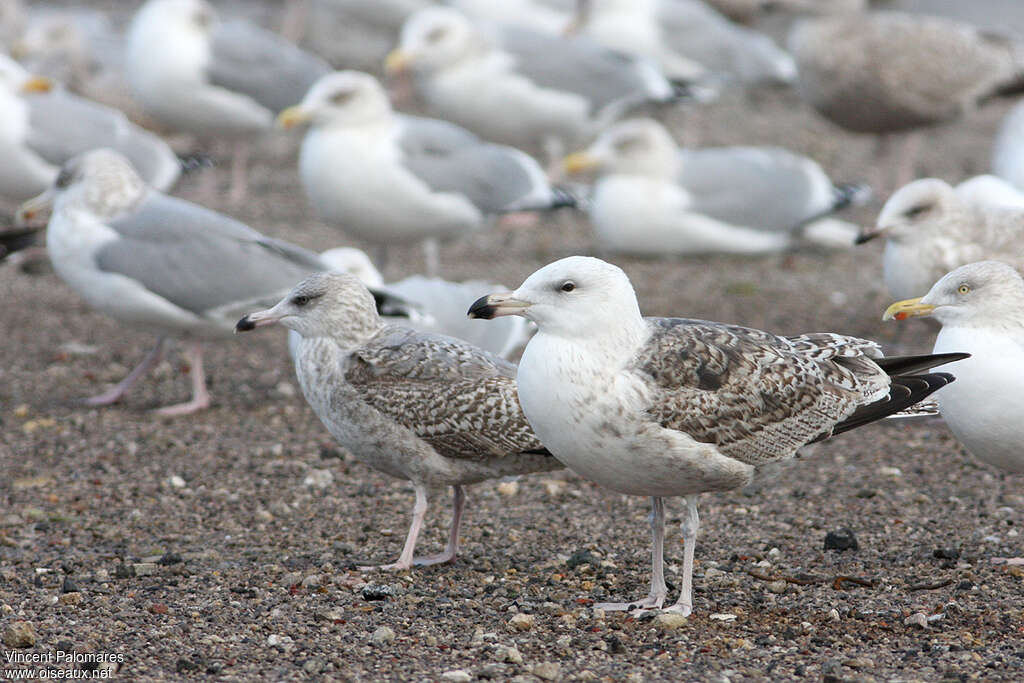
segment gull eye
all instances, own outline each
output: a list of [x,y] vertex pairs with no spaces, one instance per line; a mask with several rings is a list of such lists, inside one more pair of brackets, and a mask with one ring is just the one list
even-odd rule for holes
[[572,281],[566,281],[561,285],[560,290],[563,292],[571,292],[575,290],[576,286]]
[[355,93],[352,91],[341,91],[332,96],[331,100],[332,104],[337,105],[343,105],[351,99]]
[[302,307],[309,303],[311,297],[304,295],[298,295],[292,298],[292,303],[297,306]]
[[906,217],[915,217],[920,215],[928,211],[930,207],[929,205],[917,205],[906,211],[905,214]]
[[426,41],[430,43],[436,43],[440,41],[445,35],[447,31],[441,27],[435,27],[427,33],[426,37]]
[[968,294],[971,290],[970,286],[966,284],[961,284],[957,290],[959,294],[964,295]]

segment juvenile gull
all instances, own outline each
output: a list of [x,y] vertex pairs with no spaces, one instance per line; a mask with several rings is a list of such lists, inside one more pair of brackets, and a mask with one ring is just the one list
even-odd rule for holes
[[[555,469],[560,467],[534,436],[520,408],[516,394],[515,366],[464,342],[452,338],[385,324],[375,311],[373,299],[357,279],[345,273],[315,274],[300,283],[274,307],[247,315],[237,323],[238,332],[277,322],[302,335],[294,360],[299,381],[307,401],[337,441],[364,463],[392,476],[413,482],[416,497],[412,522],[399,560],[381,569],[400,569],[451,561],[456,557],[459,527],[465,500],[463,486],[496,477]],[[453,487],[453,517],[446,551],[436,556],[417,559],[413,554],[427,508],[427,489],[440,486]]]
[[148,113],[165,124],[206,139],[235,138],[231,199],[236,202],[245,197],[247,139],[271,128],[275,114],[300,99],[313,82],[330,70],[324,61],[298,48],[278,35],[244,21],[220,21],[212,6],[203,0],[150,0],[135,14],[127,38],[126,67],[129,82],[135,95]]
[[599,173],[589,208],[597,244],[607,251],[647,255],[719,252],[747,254],[777,251],[791,246],[801,236],[823,244],[852,246],[858,228],[832,220],[823,220],[832,213],[867,195],[866,188],[850,185],[836,186],[815,161],[777,147],[732,147],[680,150],[664,127],[650,119],[622,121],[605,131],[587,150],[569,156],[564,163],[567,172],[573,174],[592,169]]
[[748,484],[761,465],[793,457],[801,446],[902,411],[953,380],[951,375],[924,371],[964,355],[883,358],[877,343],[833,333],[816,333],[787,338],[733,325],[689,319],[642,317],[631,283],[621,269],[597,259],[577,256],[556,261],[533,274],[514,292],[483,297],[470,308],[470,316],[524,315],[538,324],[538,332],[527,345],[517,373],[520,402],[532,428],[552,454],[577,473],[623,494],[652,496],[653,570],[650,596],[637,602],[601,605],[604,609],[661,608],[667,592],[663,574],[663,496],[687,496],[683,533],[685,548],[681,596],[670,609],[688,615],[692,610],[692,569],[698,522],[697,493],[734,489]]
[[229,217],[147,187],[123,155],[101,148],[73,158],[65,165],[49,190],[24,204],[19,213],[24,219],[52,206],[53,210],[47,230],[47,249],[56,273],[94,308],[118,320],[156,332],[160,338],[152,351],[123,381],[110,390],[86,400],[89,405],[105,405],[118,401],[161,357],[167,336],[187,338],[192,381],[192,401],[159,409],[162,415],[182,415],[209,406],[202,361],[201,340],[230,337],[236,320],[245,311],[276,300],[301,277],[328,268],[315,253],[265,236]]
[[1018,268],[1024,265],[1024,209],[975,201],[961,196],[951,186],[939,179],[927,178],[915,181],[900,189],[890,197],[881,210],[875,227],[864,231],[858,240],[864,242],[884,235],[887,239],[883,259],[884,279],[891,295],[896,298],[908,298],[926,290],[944,274],[962,265],[985,259],[1004,261]]
[[453,8],[427,8],[411,16],[403,27],[399,47],[388,56],[388,70],[395,74],[411,69],[418,93],[434,114],[465,127],[491,141],[527,148],[543,145],[549,153],[561,146],[581,143],[630,108],[643,103],[673,101],[676,91],[654,64],[617,54],[583,38],[562,38],[515,27],[498,28],[474,23]]
[[387,245],[405,242],[424,242],[427,247],[427,271],[437,274],[437,240],[457,238],[482,228],[488,216],[508,212],[551,209],[571,203],[567,195],[553,190],[537,162],[517,149],[482,142],[473,134],[449,122],[394,114],[381,84],[373,77],[362,72],[344,71],[330,74],[317,81],[301,103],[280,113],[279,124],[287,128],[306,121],[312,125],[302,144],[299,160],[301,182],[314,209],[326,220],[343,226],[344,231],[377,244],[383,251]]
[[179,160],[167,144],[156,135],[129,122],[122,112],[88,100],[56,87],[49,79],[30,75],[17,62],[0,53],[0,111],[4,112],[0,125],[0,155],[4,160],[0,167],[0,196],[23,201],[41,192],[54,181],[62,164],[77,154],[99,147],[112,147],[126,155],[149,183],[163,190],[168,189],[178,178],[181,168]]
[[942,324],[932,352],[938,354],[954,351],[971,353],[971,357],[954,365],[958,382],[936,395],[941,414],[953,432],[970,453],[982,461],[1010,472],[1024,473],[1024,324],[1024,278],[1010,266],[996,261],[983,261],[962,266],[945,275],[922,297],[893,303],[885,312],[884,320],[923,316],[933,317]]

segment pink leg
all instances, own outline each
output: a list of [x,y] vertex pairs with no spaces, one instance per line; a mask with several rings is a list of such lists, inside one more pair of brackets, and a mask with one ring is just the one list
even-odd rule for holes
[[202,345],[198,342],[192,342],[189,347],[189,359],[192,382],[192,399],[184,403],[169,406],[155,410],[156,414],[164,416],[177,416],[190,414],[209,407],[210,399],[206,386],[206,381],[202,356]]
[[166,339],[162,336],[145,357],[121,382],[111,389],[98,395],[84,399],[83,402],[88,405],[95,406],[109,405],[117,401],[127,393],[139,379],[149,372],[156,363],[162,358]]
[[247,198],[248,170],[249,140],[237,140],[234,144],[231,167],[231,184],[229,192],[229,203],[233,206],[238,206]]
[[448,542],[446,548],[442,553],[430,556],[413,559],[413,565],[418,566],[426,566],[451,562],[455,559],[457,553],[459,530],[466,500],[465,492],[461,485],[453,485],[453,514]]
[[666,610],[679,613],[688,617],[692,612],[693,603],[692,598],[692,574],[693,570],[695,546],[699,524],[699,517],[696,504],[697,500],[696,496],[688,496],[686,499],[687,509],[682,528],[684,543],[684,561],[681,592],[678,601]]
[[413,512],[413,517],[401,555],[395,563],[385,565],[360,567],[364,572],[376,569],[387,570],[406,570],[412,567],[415,548],[427,508],[427,500],[426,489],[420,484],[414,484],[414,488],[416,497]]
[[611,611],[661,609],[667,594],[667,588],[664,578],[664,508],[663,499],[659,497],[651,497],[652,507],[650,515],[650,521],[653,539],[652,554],[652,577],[650,591],[648,597],[637,601],[614,603],[598,603],[593,607]]

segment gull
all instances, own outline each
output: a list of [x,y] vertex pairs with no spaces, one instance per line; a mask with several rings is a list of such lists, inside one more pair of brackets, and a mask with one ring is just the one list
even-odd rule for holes
[[552,209],[572,204],[570,196],[552,189],[537,161],[517,149],[485,143],[468,131],[448,122],[395,114],[380,83],[372,76],[361,72],[343,71],[324,76],[314,84],[301,103],[283,111],[278,119],[283,128],[309,122],[310,128],[302,143],[299,160],[300,177],[310,203],[320,216],[362,239],[376,243],[381,251],[379,262],[385,262],[387,245],[420,241],[426,248],[428,274],[438,271],[437,240],[456,238],[480,230],[490,216],[511,212]]
[[898,299],[908,298],[926,290],[944,274],[962,265],[985,259],[1004,261],[1018,267],[1024,266],[1024,209],[978,201],[963,196],[942,180],[927,177],[913,182],[898,190],[887,200],[878,217],[875,227],[864,230],[857,241],[862,243],[881,236],[887,237],[883,258],[884,280],[891,295]]
[[744,24],[750,24],[770,13],[829,14],[843,12],[851,12],[863,10],[868,5],[868,0],[705,0],[707,4],[713,7],[734,21]]
[[[797,87],[801,97],[832,122],[852,131],[888,135],[951,121],[966,115],[987,99],[1024,86],[1024,52],[1021,45],[965,23],[945,18],[892,12],[846,13],[801,20],[795,25],[787,45],[796,60],[799,73]],[[919,138],[906,137],[896,177],[899,184],[905,184],[913,175],[914,147]]]
[[[416,498],[412,521],[399,560],[379,568],[397,570],[455,560],[465,497],[463,487],[490,478],[556,469],[561,467],[533,435],[516,398],[515,366],[460,340],[384,323],[376,312],[373,299],[356,277],[343,273],[316,274],[300,282],[274,307],[247,315],[237,323],[238,332],[278,323],[302,335],[294,359],[298,381],[310,406],[339,443],[364,463],[389,475],[412,481]],[[414,553],[427,508],[427,489],[439,486],[453,487],[453,515],[447,547],[440,555],[418,559]]]
[[992,159],[992,172],[1020,189],[1024,190],[1024,100],[1013,106],[1004,118],[997,133],[993,146]]
[[220,21],[212,6],[203,0],[149,0],[135,14],[127,38],[126,65],[128,80],[134,94],[148,113],[166,125],[206,139],[235,138],[230,199],[236,205],[246,196],[247,140],[271,128],[275,114],[299,99],[314,81],[330,70],[324,61],[303,51],[276,34],[244,21]]
[[680,150],[662,125],[646,118],[619,122],[604,132],[587,150],[568,156],[563,163],[569,175],[596,169],[598,176],[588,209],[599,248],[612,252],[646,255],[720,252],[746,254],[778,251],[792,246],[801,235],[823,244],[852,246],[858,230],[852,225],[822,220],[844,206],[862,201],[869,192],[860,185],[835,185],[815,161],[777,147],[732,147]]
[[937,281],[923,297],[896,302],[886,310],[883,320],[930,316],[942,324],[932,353],[968,352],[972,357],[955,364],[957,383],[935,395],[941,415],[958,439],[975,458],[1009,472],[1024,473],[1024,369],[1024,280],[1012,266],[995,261],[981,261],[956,268]]
[[73,158],[65,164],[53,185],[44,193],[22,205],[18,215],[24,220],[53,207],[47,231],[47,249],[56,273],[92,307],[120,321],[158,333],[159,341],[144,359],[119,385],[84,401],[90,406],[107,405],[119,400],[161,359],[167,336],[188,339],[192,386],[192,400],[155,411],[168,417],[194,412],[210,405],[202,359],[202,340],[230,337],[237,317],[254,306],[275,301],[301,277],[329,268],[315,253],[265,236],[238,221],[198,205],[163,194],[147,186],[124,157],[113,150],[98,149]]
[[676,318],[643,318],[630,280],[620,268],[595,258],[574,256],[549,264],[533,274],[514,292],[481,297],[469,310],[472,317],[523,315],[539,325],[537,334],[528,343],[517,372],[519,400],[538,438],[556,458],[579,474],[619,493],[652,496],[652,581],[648,597],[635,602],[598,605],[605,609],[661,609],[667,594],[663,571],[664,513],[663,496],[687,496],[683,535],[685,546],[681,596],[670,609],[688,616],[692,610],[692,569],[698,524],[697,493],[736,489],[749,483],[760,466],[793,457],[802,446],[903,411],[953,380],[950,374],[926,372],[930,367],[961,358],[964,354],[884,358],[877,343],[831,332],[788,337],[722,323]]
[[606,47],[627,54],[645,57],[654,61],[670,79],[692,80],[711,73],[721,78],[744,84],[771,82],[790,83],[796,79],[795,61],[769,37],[752,29],[737,25],[700,0],[579,0],[576,22],[578,34],[589,38]]
[[129,122],[122,112],[65,91],[48,78],[31,75],[20,64],[0,53],[0,107],[5,113],[0,129],[0,153],[5,161],[0,167],[0,195],[14,200],[25,200],[45,190],[57,176],[61,165],[76,155],[97,147],[111,147],[128,156],[149,183],[162,190],[170,188],[178,179],[181,169],[180,161],[168,145],[158,136]]
[[995,175],[983,174],[966,179],[955,186],[955,192],[960,199],[969,203],[975,203],[984,206],[1024,209],[1024,193],[1008,181]]
[[541,144],[550,155],[565,145],[578,144],[629,109],[646,102],[668,102],[677,98],[677,91],[652,63],[616,54],[584,38],[562,38],[515,27],[498,28],[474,23],[453,8],[427,8],[412,15],[403,26],[399,46],[388,56],[387,70],[395,75],[411,70],[417,91],[434,114],[465,127],[491,141],[528,149]]

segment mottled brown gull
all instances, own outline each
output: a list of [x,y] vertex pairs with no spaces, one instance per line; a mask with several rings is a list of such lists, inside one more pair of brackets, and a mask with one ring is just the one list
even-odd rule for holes
[[[458,534],[465,498],[462,486],[497,477],[560,468],[532,433],[516,397],[515,366],[460,340],[383,323],[375,309],[372,297],[355,277],[341,273],[313,275],[300,283],[274,307],[247,315],[237,323],[239,332],[278,322],[302,336],[294,357],[298,379],[306,399],[333,436],[359,460],[392,476],[413,482],[416,498],[412,521],[400,558],[382,569],[403,569],[453,560],[457,551]],[[446,551],[436,556],[416,559],[414,551],[427,508],[427,489],[440,486],[453,486],[453,516]]]
[[556,458],[581,475],[621,493],[652,496],[653,572],[649,597],[636,602],[601,605],[607,609],[661,608],[667,594],[663,572],[664,496],[687,496],[683,530],[685,548],[681,596],[671,609],[688,615],[692,610],[692,569],[698,522],[697,493],[734,489],[748,484],[760,466],[793,457],[801,446],[905,410],[952,380],[952,375],[925,371],[964,355],[883,358],[877,343],[827,332],[785,337],[733,325],[689,319],[642,317],[630,280],[620,268],[593,258],[576,256],[554,262],[534,273],[514,292],[483,297],[470,308],[470,316],[524,315],[538,324],[538,332],[527,345],[517,373],[520,402],[535,433]]
[[925,178],[910,183],[893,194],[884,205],[873,228],[865,229],[858,240],[863,242],[882,236],[887,239],[883,259],[883,275],[892,297],[903,299],[920,294],[946,273],[962,265],[986,259],[1004,261],[1018,268],[1024,267],[1024,209],[978,201],[976,195],[964,196],[941,179]]
[[114,388],[86,400],[89,405],[106,405],[119,400],[161,358],[167,336],[188,339],[193,400],[156,411],[163,415],[179,415],[205,408],[210,403],[202,363],[202,340],[230,337],[237,318],[247,310],[276,301],[297,279],[329,267],[316,254],[291,244],[267,237],[240,222],[198,205],[162,194],[146,185],[125,158],[113,150],[97,149],[69,160],[49,190],[24,204],[19,212],[24,219],[53,207],[47,231],[47,249],[57,274],[92,307],[120,321],[157,333],[160,340],[139,366]]

